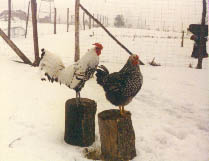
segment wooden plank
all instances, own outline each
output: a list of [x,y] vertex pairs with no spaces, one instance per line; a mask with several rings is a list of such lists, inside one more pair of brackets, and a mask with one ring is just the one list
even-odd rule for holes
[[31,61],[27,58],[19,48],[15,45],[3,31],[0,27],[0,35],[6,42],[14,51],[23,61],[24,63],[32,65]]
[[79,8],[80,0],[76,0],[75,7],[75,54],[74,61],[77,62],[80,58],[80,53],[79,38]]
[[31,0],[31,3],[32,17],[33,33],[34,49],[35,60],[33,64],[34,66],[38,66],[39,64],[39,60],[40,60],[39,56],[39,52],[38,37],[37,22],[37,5],[36,0]]
[[[103,28],[101,29],[104,29],[107,34],[119,45],[127,52],[131,55],[134,54],[126,47],[115,37],[113,35],[107,28],[106,29],[102,23],[101,25],[101,22],[90,14],[84,7],[80,4],[81,9],[88,15],[98,24]],[[140,65],[144,65],[144,64],[140,59]],[[100,17],[101,19],[101,16]]]

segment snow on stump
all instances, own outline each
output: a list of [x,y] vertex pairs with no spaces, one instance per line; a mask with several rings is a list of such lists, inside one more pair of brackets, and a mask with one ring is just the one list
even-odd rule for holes
[[65,108],[65,132],[64,139],[66,143],[79,146],[84,147],[92,145],[95,140],[95,116],[97,108],[97,105],[95,101],[85,98],[80,98],[81,102],[78,106],[76,103],[76,99],[74,98],[66,101]]
[[133,159],[136,155],[135,142],[135,133],[132,124],[131,117],[131,113],[128,111],[126,111],[126,115],[125,116],[121,116],[119,110],[111,109],[113,110],[107,110],[102,112],[98,114],[99,130],[100,134],[101,146],[101,154],[103,159],[113,161],[129,160]]

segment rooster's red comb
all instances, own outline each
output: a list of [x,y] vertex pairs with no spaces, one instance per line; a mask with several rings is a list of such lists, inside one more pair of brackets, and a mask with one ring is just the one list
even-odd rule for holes
[[92,44],[101,49],[103,49],[103,48],[102,44],[98,43],[94,43],[96,44]]

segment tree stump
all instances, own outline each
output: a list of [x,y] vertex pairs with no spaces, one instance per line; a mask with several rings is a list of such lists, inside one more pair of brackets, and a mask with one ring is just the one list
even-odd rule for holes
[[131,119],[131,113],[128,111],[126,111],[126,115],[125,116],[121,116],[119,110],[115,110],[111,109],[113,110],[107,110],[102,112],[98,114],[99,130],[100,134],[101,146],[101,155],[105,160],[112,161],[116,161],[129,160],[133,159],[136,155],[135,142],[135,135]]
[[76,99],[74,98],[66,101],[65,108],[65,132],[64,139],[68,144],[82,146],[80,147],[84,147],[92,145],[95,140],[95,116],[97,108],[96,109],[97,105],[95,101],[85,98],[81,98],[81,102],[78,106],[76,103]]

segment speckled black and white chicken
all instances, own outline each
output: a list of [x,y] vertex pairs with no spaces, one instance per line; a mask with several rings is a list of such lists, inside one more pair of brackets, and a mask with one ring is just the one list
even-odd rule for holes
[[109,73],[108,69],[104,66],[102,65],[97,67],[101,68],[102,69],[97,69],[97,74],[96,72],[97,79],[97,83],[103,87],[107,100],[116,106],[119,106],[120,111],[121,115],[125,114],[124,106],[125,106],[131,102],[134,97],[140,90],[142,86],[143,82],[143,77],[140,70],[139,63],[139,59],[138,55],[132,54],[128,59],[126,63],[122,69],[118,72],[116,72],[109,74]]

